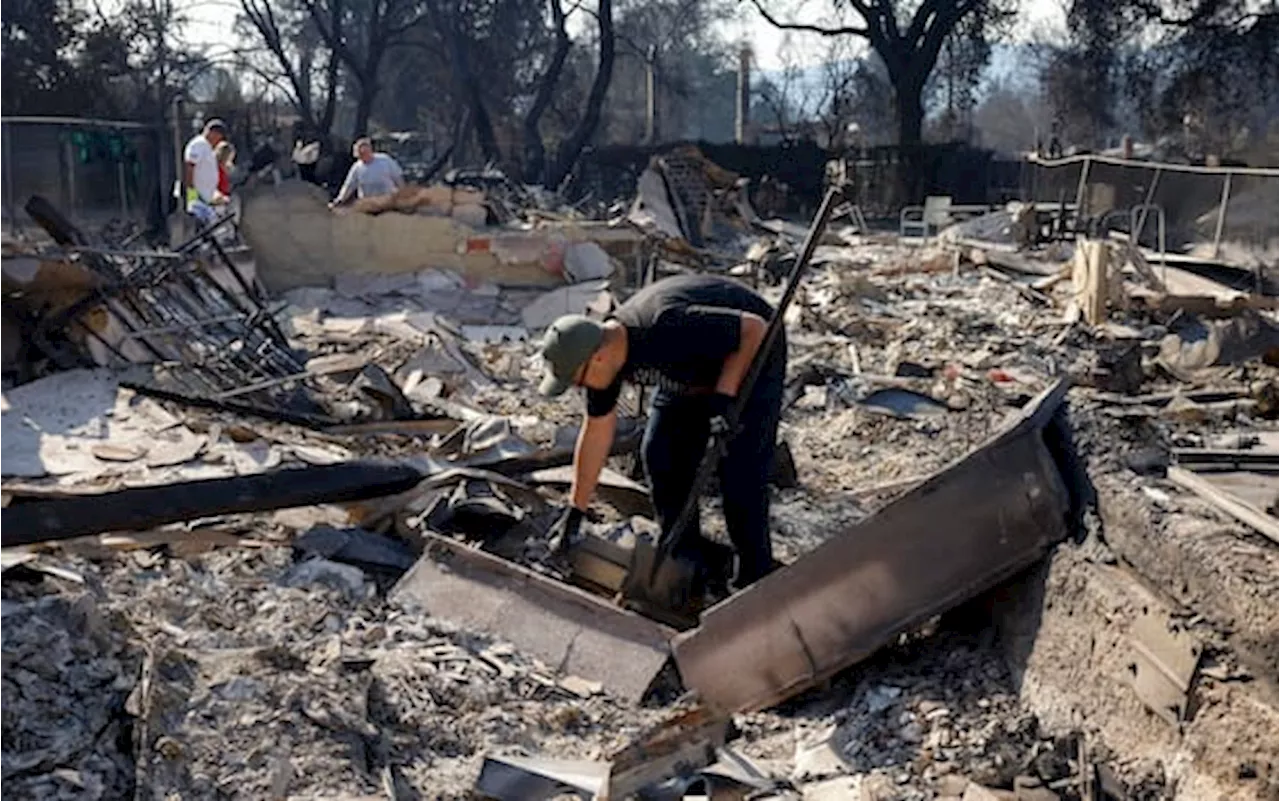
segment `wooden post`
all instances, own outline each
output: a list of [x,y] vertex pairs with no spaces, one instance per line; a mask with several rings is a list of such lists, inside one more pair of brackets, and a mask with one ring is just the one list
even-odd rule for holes
[[69,134],[63,149],[66,168],[67,204],[68,213],[74,218],[78,210],[76,184],[76,150]]
[[1092,158],[1085,156],[1085,160],[1081,167],[1081,171],[1078,183],[1075,201],[1076,229],[1080,231],[1080,222],[1085,213],[1085,194]]
[[1076,244],[1076,250],[1072,273],[1075,302],[1080,310],[1084,320],[1091,325],[1097,325],[1105,322],[1109,292],[1108,274],[1109,270],[1109,251],[1104,240],[1079,239]]
[[127,220],[129,216],[126,175],[123,154],[117,164],[117,184],[119,195],[122,220]]
[[[175,172],[175,183],[178,192],[177,201],[177,215],[170,220],[175,221],[178,229],[177,241],[184,241],[192,233],[186,205],[187,184],[186,184],[184,151],[186,142],[184,134],[185,122],[184,118],[185,109],[181,95],[174,95],[172,109],[172,146],[173,150],[172,155]],[[172,227],[170,227],[171,238],[173,233]]]
[[1220,249],[1221,240],[1224,228],[1231,188],[1232,178],[1232,173],[1226,173],[1224,180],[1217,222],[1215,228],[1214,241],[1213,258],[1218,258]]
[[5,207],[8,211],[11,230],[17,228],[17,210],[15,206],[12,148],[12,139],[15,129],[13,125],[6,125],[7,130],[0,138],[0,150],[2,150],[5,200]]
[[645,144],[651,146],[657,143],[657,126],[656,69],[655,63],[657,56],[656,46],[651,45],[648,51],[646,61],[646,84],[645,127]]

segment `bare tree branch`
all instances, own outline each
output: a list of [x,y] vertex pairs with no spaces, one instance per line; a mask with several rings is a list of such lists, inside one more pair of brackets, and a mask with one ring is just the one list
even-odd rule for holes
[[[825,36],[837,36],[850,35],[867,37],[869,32],[868,28],[847,26],[835,28],[824,27],[810,24],[790,22],[784,22],[776,18],[766,9],[761,0],[751,0],[751,2],[764,19],[777,29],[800,31],[814,33]],[[865,7],[860,0],[853,0],[854,7],[860,6]],[[869,14],[864,12],[864,18]],[[859,12],[863,13],[860,7]]]

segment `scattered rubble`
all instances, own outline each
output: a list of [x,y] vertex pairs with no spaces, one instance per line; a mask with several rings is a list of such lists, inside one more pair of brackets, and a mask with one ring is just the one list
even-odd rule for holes
[[116,616],[78,582],[56,581],[59,590],[42,589],[40,573],[30,585],[6,570],[3,603],[4,707],[3,777],[10,792],[25,798],[120,798],[129,796],[134,786],[133,758],[129,746],[129,721],[126,702],[135,685],[142,653],[127,622]]
[[[633,596],[626,576],[652,552],[653,522],[635,453],[645,413],[643,392],[624,392],[618,441],[582,544],[566,560],[549,553],[542,533],[564,496],[581,401],[535,396],[539,331],[566,311],[603,316],[640,282],[693,268],[738,273],[776,301],[803,227],[756,217],[740,179],[687,148],[654,159],[625,218],[590,222],[484,175],[420,188],[335,216],[305,186],[265,186],[245,199],[245,249],[231,259],[207,236],[182,253],[98,252],[83,238],[56,248],[5,244],[5,292],[21,291],[66,362],[25,352],[21,371],[8,360],[3,412],[5,776],[23,797],[547,797],[564,790],[821,799],[1045,799],[1265,797],[1276,789],[1276,299],[1225,285],[1112,237],[1068,238],[1040,204],[1018,205],[962,223],[918,248],[843,222],[826,233],[787,320],[791,359],[782,434],[797,480],[780,478],[771,512],[776,556],[787,568],[690,619]],[[725,548],[718,499],[703,498],[708,548]],[[975,601],[967,601],[1050,551],[1049,558]],[[77,318],[104,337],[59,334]]]

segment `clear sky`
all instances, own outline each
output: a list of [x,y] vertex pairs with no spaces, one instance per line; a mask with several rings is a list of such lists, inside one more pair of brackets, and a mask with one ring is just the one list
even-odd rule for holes
[[[737,19],[727,24],[722,32],[727,40],[748,43],[752,48],[757,69],[768,71],[781,68],[788,40],[790,56],[797,66],[810,66],[820,61],[825,48],[824,37],[813,34],[783,31],[773,27],[761,17],[748,0],[740,0]],[[186,32],[188,40],[216,49],[231,43],[231,26],[240,8],[238,0],[176,0],[191,20]],[[777,19],[824,25],[837,24],[842,20],[832,15],[832,0],[769,0],[769,8]],[[1061,0],[1022,0],[1024,18],[1015,37],[1020,38],[1036,27],[1059,25],[1062,18]],[[106,0],[104,8],[114,4]]]

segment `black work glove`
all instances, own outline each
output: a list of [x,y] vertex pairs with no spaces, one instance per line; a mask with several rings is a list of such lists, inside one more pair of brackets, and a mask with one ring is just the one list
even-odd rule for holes
[[578,538],[580,526],[584,518],[584,511],[570,505],[561,515],[548,531],[548,547],[553,555],[561,553],[568,547],[570,543]]
[[737,433],[737,421],[734,415],[733,408],[736,399],[726,394],[717,392],[710,395],[708,404],[710,413],[710,434],[721,443],[725,443]]

